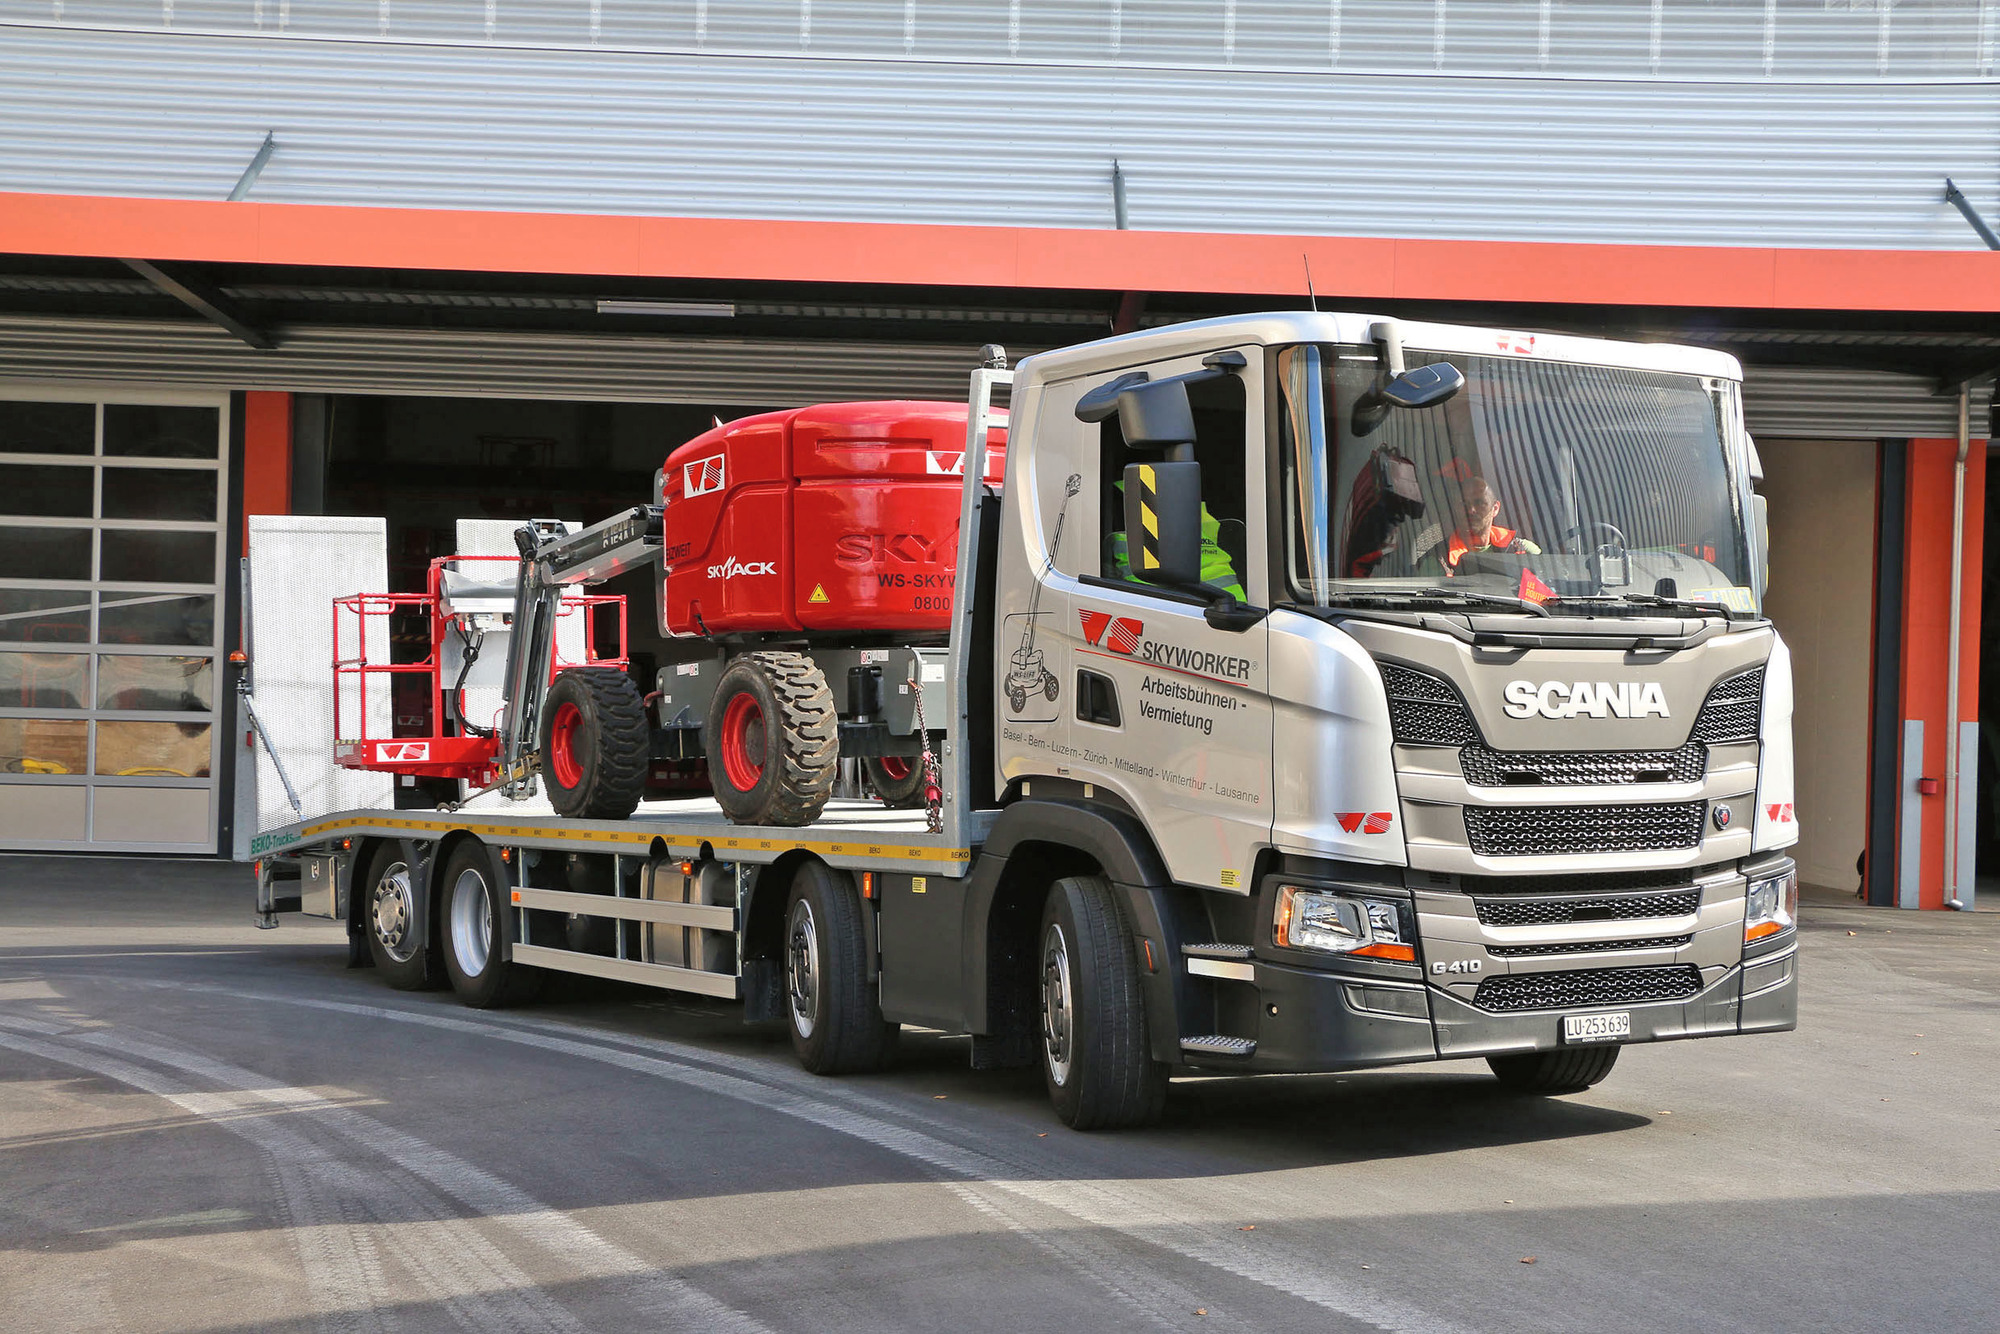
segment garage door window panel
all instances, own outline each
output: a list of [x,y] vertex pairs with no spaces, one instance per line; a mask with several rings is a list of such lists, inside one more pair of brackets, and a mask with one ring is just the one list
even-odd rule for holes
[[108,458],[126,457],[212,460],[217,457],[219,415],[216,409],[203,407],[107,404],[104,413],[104,455]]
[[103,655],[98,658],[98,708],[105,710],[140,710],[185,712],[208,712],[214,708],[214,659],[176,655]]
[[90,640],[91,593],[81,590],[0,587],[0,643],[83,644]]
[[108,519],[127,519],[214,522],[218,519],[219,473],[211,469],[105,467],[103,474],[102,516]]
[[22,526],[0,525],[0,542],[9,554],[6,566],[9,578],[23,580],[67,580],[86,581],[92,578],[92,533],[90,529],[58,526]]
[[215,597],[207,594],[164,594],[156,592],[108,591],[101,593],[99,641],[105,645],[211,646],[215,639]]
[[101,577],[107,581],[188,584],[213,584],[216,576],[216,535],[213,531],[187,532],[108,528],[103,531]]
[[97,410],[95,403],[20,401],[0,400],[0,454],[61,455],[89,456],[95,454]]
[[0,707],[28,709],[80,709],[86,707],[88,660],[85,655],[38,652],[0,652]]
[[205,722],[107,721],[96,722],[96,775],[160,778],[206,778],[210,775],[211,725]]
[[35,517],[92,518],[95,501],[95,470],[87,464],[31,464],[0,461],[0,514]]
[[[36,778],[87,773],[88,768],[88,722],[82,719],[18,717],[0,716],[0,773]],[[0,788],[0,802],[5,800],[11,788]]]

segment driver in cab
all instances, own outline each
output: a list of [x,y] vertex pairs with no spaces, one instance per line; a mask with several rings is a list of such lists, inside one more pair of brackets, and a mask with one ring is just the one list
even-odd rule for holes
[[1435,544],[1420,558],[1418,567],[1421,573],[1446,577],[1455,575],[1460,562],[1467,553],[1541,554],[1541,548],[1518,533],[1495,522],[1500,508],[1499,501],[1490,484],[1482,477],[1474,475],[1464,482],[1457,508],[1462,522],[1443,540]]

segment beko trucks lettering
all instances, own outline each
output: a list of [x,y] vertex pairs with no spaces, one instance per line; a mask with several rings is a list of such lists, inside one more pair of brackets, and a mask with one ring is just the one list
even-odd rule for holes
[[708,578],[726,580],[740,576],[752,576],[771,575],[776,573],[775,563],[771,561],[744,562],[732,557],[719,564],[708,566],[707,571]]
[[1534,716],[1560,720],[1586,716],[1597,718],[1671,717],[1662,686],[1657,682],[1544,682],[1539,684],[1525,680],[1513,680],[1504,687],[1504,713],[1519,720]]

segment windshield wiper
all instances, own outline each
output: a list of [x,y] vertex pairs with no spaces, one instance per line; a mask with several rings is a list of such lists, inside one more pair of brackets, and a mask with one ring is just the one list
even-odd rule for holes
[[1542,617],[1551,615],[1547,608],[1530,600],[1511,596],[1439,587],[1417,589],[1341,590],[1330,595],[1335,599],[1359,599],[1388,601],[1393,599],[1414,600],[1432,599],[1443,600],[1456,600],[1520,610]]
[[1629,593],[1614,596],[1606,595],[1603,600],[1617,601],[1646,606],[1653,606],[1686,610],[1705,615],[1718,614],[1725,620],[1733,620],[1740,614],[1750,618],[1752,613],[1742,613],[1724,603],[1661,596],[1656,594]]

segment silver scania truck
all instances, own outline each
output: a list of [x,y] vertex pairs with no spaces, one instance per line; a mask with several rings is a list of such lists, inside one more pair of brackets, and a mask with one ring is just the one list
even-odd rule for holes
[[[939,793],[929,813],[836,799],[804,829],[735,826],[706,801],[645,802],[626,820],[580,820],[495,793],[446,811],[293,808],[255,822],[260,915],[296,907],[349,922],[351,947],[401,987],[448,982],[476,1006],[520,1001],[550,970],[741,999],[747,1019],[784,1021],[806,1067],[829,1074],[881,1065],[904,1023],[968,1035],[975,1066],[1040,1064],[1058,1115],[1075,1128],[1139,1124],[1159,1114],[1173,1074],[1337,1071],[1475,1056],[1524,1092],[1575,1092],[1605,1077],[1625,1044],[1784,1030],[1796,1023],[1790,659],[1762,607],[1765,519],[1735,359],[1713,351],[1296,311],[1201,321],[1093,342],[973,374],[950,645],[908,671],[938,748]],[[1001,393],[1010,397],[1005,485],[990,487],[982,459]]]

